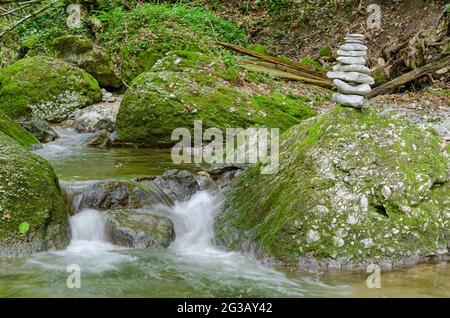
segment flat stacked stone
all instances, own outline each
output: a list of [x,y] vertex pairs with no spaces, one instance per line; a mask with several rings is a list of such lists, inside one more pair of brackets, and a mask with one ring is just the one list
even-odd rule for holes
[[332,100],[338,104],[349,107],[358,108],[362,107],[366,102],[366,97],[371,91],[371,86],[375,83],[374,78],[368,75],[370,69],[366,67],[367,51],[368,47],[364,45],[364,36],[361,34],[349,34],[344,37],[344,44],[339,47],[337,61],[340,63],[333,67],[333,71],[327,73],[328,78],[332,79],[339,92],[332,96]]

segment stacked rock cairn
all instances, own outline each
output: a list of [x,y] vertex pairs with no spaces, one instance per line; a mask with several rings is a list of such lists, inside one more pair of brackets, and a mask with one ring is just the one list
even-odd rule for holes
[[367,48],[364,44],[364,36],[361,34],[349,34],[344,37],[345,43],[339,47],[337,61],[340,63],[333,67],[333,71],[327,73],[328,78],[332,79],[339,92],[332,95],[332,100],[338,104],[344,106],[356,108],[360,108],[367,103],[366,97],[371,91],[371,86],[375,83],[374,78],[368,75],[370,69],[366,66]]

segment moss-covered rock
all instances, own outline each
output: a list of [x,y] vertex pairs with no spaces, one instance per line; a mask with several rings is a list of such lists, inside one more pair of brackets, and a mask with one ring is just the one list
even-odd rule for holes
[[67,35],[54,39],[52,42],[52,46],[55,52],[56,57],[65,61],[76,65],[83,69],[97,80],[101,87],[112,89],[120,88],[122,84],[114,72],[106,52],[103,48],[93,43],[91,39],[78,35]]
[[109,240],[113,243],[122,246],[141,249],[146,248],[167,248],[175,239],[174,223],[168,218],[163,216],[152,214],[151,212],[142,210],[125,210],[123,211],[107,211],[107,218],[106,230]]
[[200,8],[190,8],[183,6],[145,4],[130,11],[125,11],[118,8],[102,14],[101,18],[105,23],[105,28],[98,36],[113,57],[115,63],[119,66],[122,79],[129,84],[137,76],[143,72],[147,71],[161,58],[168,52],[176,49],[209,53],[217,50],[214,44],[217,41],[240,44],[246,44],[246,32],[232,23]]
[[[68,216],[65,204],[60,194],[58,179],[52,168],[45,160],[38,156],[30,153],[12,139],[0,132],[0,257],[19,255],[24,255],[53,248],[64,248],[69,242]],[[19,225],[25,221],[30,225],[28,233],[23,234],[19,233]]]
[[35,137],[26,130],[14,122],[0,110],[0,132],[1,132],[12,138],[17,142],[26,148],[32,148],[39,147],[40,143]]
[[53,58],[37,56],[20,60],[4,70],[0,87],[0,109],[13,119],[30,119],[34,117],[51,121],[62,121],[77,108],[82,108],[101,100],[102,94],[97,82],[91,75],[71,64]]
[[217,239],[231,249],[243,248],[251,246],[265,256],[272,257],[284,263],[306,265],[326,265],[339,268],[355,268],[373,261],[388,267],[409,262],[415,262],[431,254],[447,253],[447,241],[450,226],[449,171],[449,157],[442,140],[431,130],[422,130],[412,123],[372,110],[359,110],[337,107],[320,116],[308,120],[292,128],[281,137],[279,172],[273,175],[260,174],[260,166],[249,168],[235,179],[225,203],[224,210],[216,220]]
[[283,131],[316,113],[306,104],[303,97],[285,92],[281,89],[270,92],[259,93],[255,91],[249,92],[244,85],[240,86],[236,81],[239,75],[235,68],[228,66],[202,54],[184,51],[175,51],[170,53],[153,67],[152,71],[143,73],[133,81],[131,87],[126,91],[119,110],[116,124],[119,139],[124,142],[133,142],[151,145],[172,144],[171,135],[175,128],[184,127],[193,130],[195,120],[202,120],[203,129],[215,127],[221,129],[238,127],[243,128],[254,126],[260,126],[278,128]]

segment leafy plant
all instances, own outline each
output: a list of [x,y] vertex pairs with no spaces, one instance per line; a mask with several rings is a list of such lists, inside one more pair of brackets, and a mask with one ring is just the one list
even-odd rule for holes
[[19,230],[20,234],[24,234],[28,233],[28,232],[30,228],[30,224],[27,222],[22,222],[19,226]]
[[444,12],[446,13],[450,13],[450,3],[449,3],[445,5],[444,8]]

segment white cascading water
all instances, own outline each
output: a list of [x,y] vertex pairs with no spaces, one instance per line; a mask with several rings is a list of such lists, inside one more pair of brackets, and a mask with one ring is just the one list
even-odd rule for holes
[[169,210],[175,227],[176,239],[171,248],[184,254],[203,254],[208,251],[216,250],[212,244],[214,236],[213,230],[214,224],[214,218],[216,213],[220,207],[221,201],[220,197],[207,192],[197,192],[189,201],[181,202],[176,202],[174,207]]
[[194,263],[215,269],[218,278],[221,274],[225,277],[237,277],[241,276],[261,282],[282,282],[285,284],[295,286],[295,283],[286,278],[284,274],[262,264],[251,255],[242,254],[237,252],[229,252],[215,245],[214,240],[214,220],[216,215],[220,210],[224,198],[220,194],[203,191],[195,193],[190,200],[183,202],[176,202],[173,207],[165,208],[165,212],[169,214],[175,226],[176,239],[169,248],[176,253],[179,261]]
[[86,209],[76,214],[70,218],[70,225],[72,236],[72,242],[77,241],[87,241],[106,242],[106,236],[105,232],[106,224],[106,220],[104,216],[99,212],[95,210],[90,209]]

